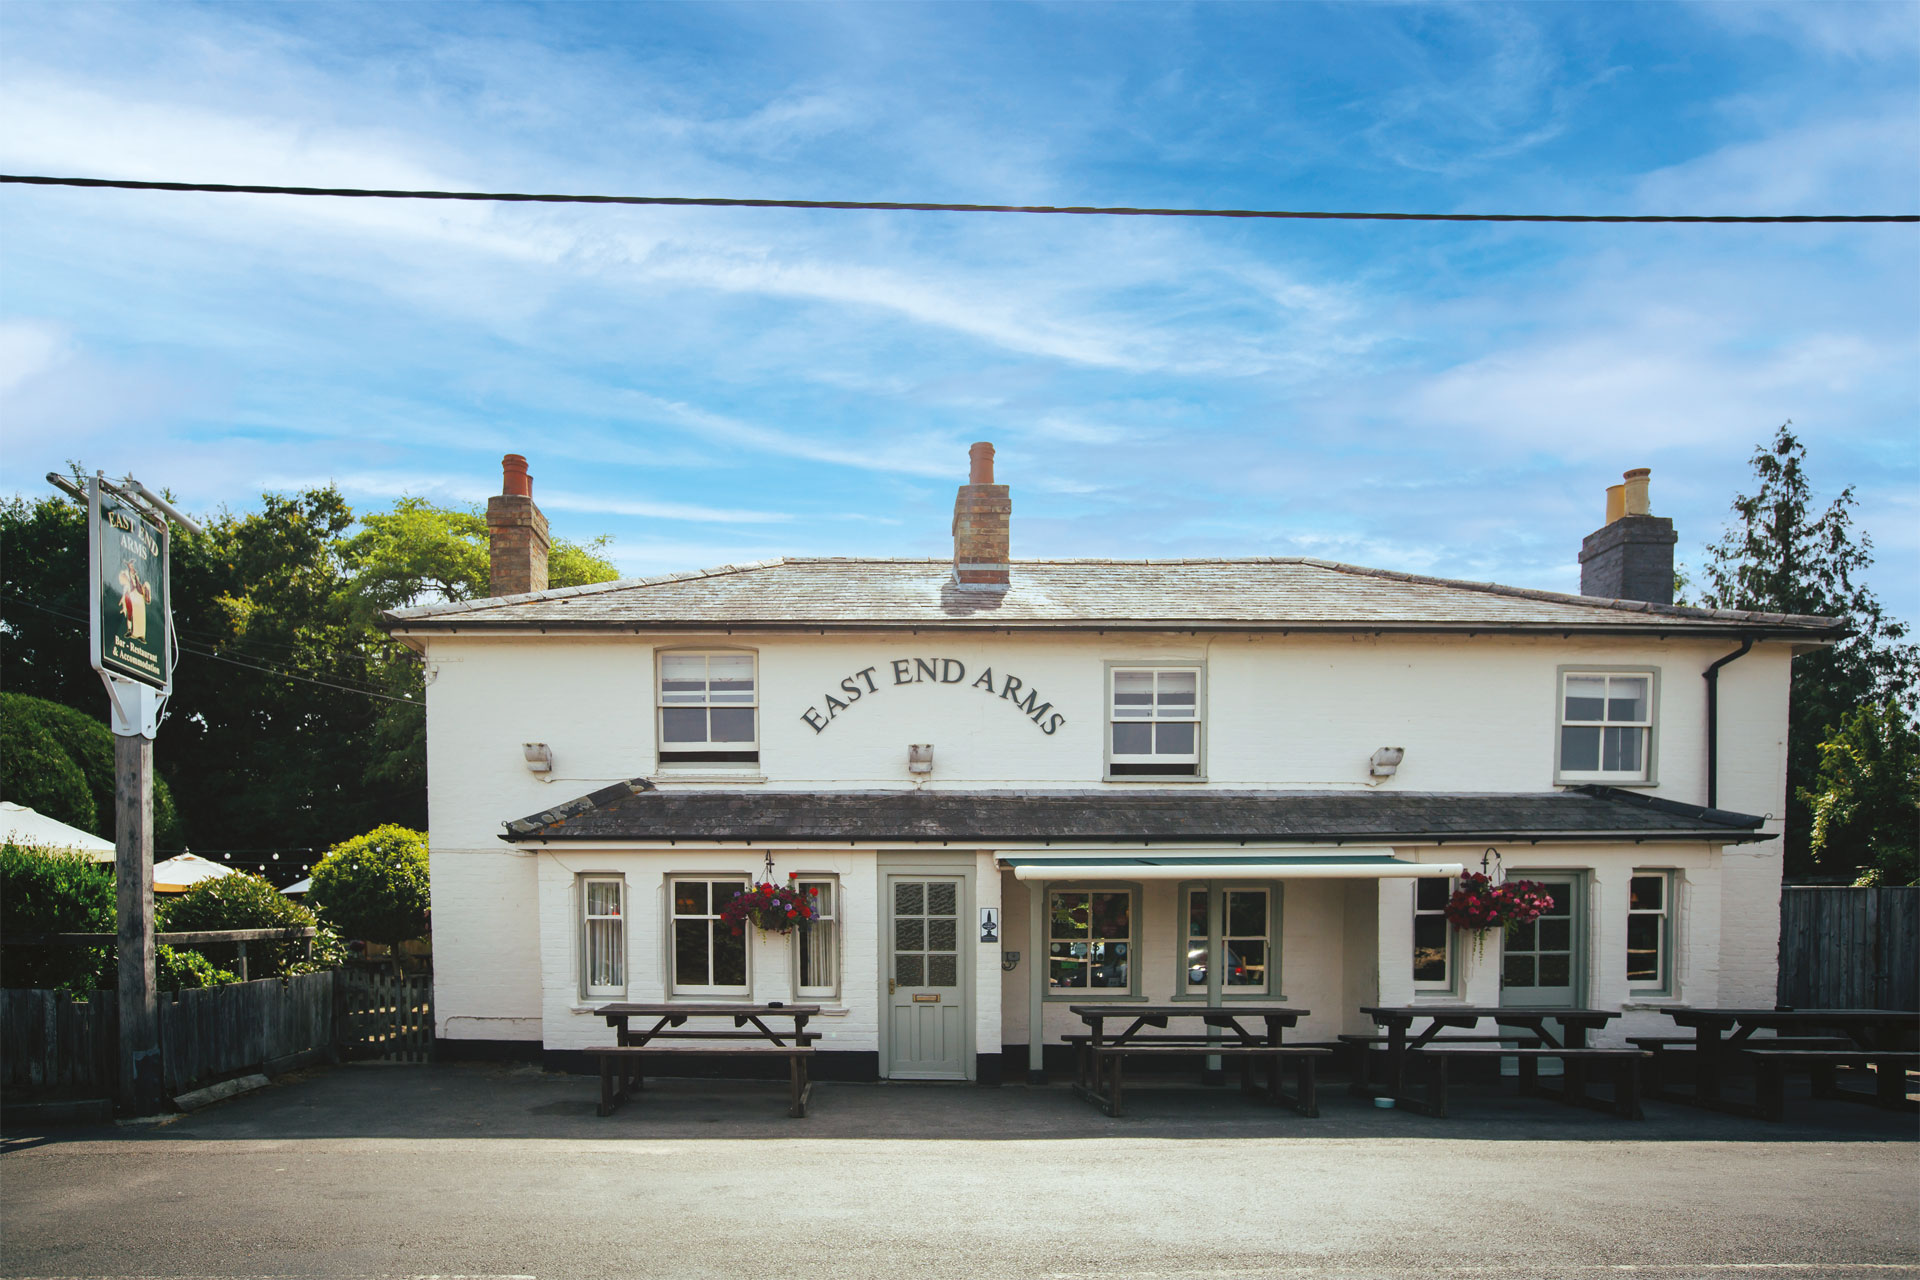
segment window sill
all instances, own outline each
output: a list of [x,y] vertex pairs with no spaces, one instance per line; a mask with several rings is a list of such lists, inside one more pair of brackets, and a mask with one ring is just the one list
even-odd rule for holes
[[1121,775],[1107,774],[1101,780],[1107,783],[1139,785],[1144,784],[1152,785],[1175,784],[1199,784],[1208,782],[1206,775],[1181,774],[1153,775],[1141,775],[1137,774]]
[[[1287,1003],[1290,999],[1284,995],[1257,993],[1230,994],[1222,993],[1220,1000],[1222,1006],[1239,1003]],[[1177,994],[1171,997],[1171,1002],[1184,1004],[1189,1003],[1202,1007],[1209,1007],[1207,997],[1203,995]]]
[[1553,785],[1567,788],[1594,785],[1626,789],[1654,789],[1659,785],[1657,780],[1645,778],[1571,777],[1556,777]]
[[1044,1001],[1051,1003],[1077,1003],[1084,1004],[1107,1003],[1148,1003],[1148,997],[1136,994],[1121,995],[1103,994],[1099,991],[1093,991],[1058,994],[1050,991],[1044,994]]
[[1622,1011],[1664,1011],[1669,1009],[1686,1007],[1686,1002],[1677,996],[1655,993],[1633,993],[1621,1005]]

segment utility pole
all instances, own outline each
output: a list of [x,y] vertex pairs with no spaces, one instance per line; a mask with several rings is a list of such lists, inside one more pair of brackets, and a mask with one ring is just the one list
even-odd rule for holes
[[91,663],[107,688],[115,747],[117,1030],[119,1076],[115,1103],[124,1115],[152,1114],[164,1106],[153,906],[153,747],[162,709],[171,691],[176,648],[171,619],[170,566],[170,522],[197,534],[201,527],[131,477],[116,485],[97,472],[82,488],[52,472],[48,482],[86,504],[88,511],[89,634]]

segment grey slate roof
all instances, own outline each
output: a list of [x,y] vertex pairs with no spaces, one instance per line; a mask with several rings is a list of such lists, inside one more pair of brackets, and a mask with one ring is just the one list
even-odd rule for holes
[[1597,785],[1550,793],[1240,792],[1193,790],[1104,792],[895,790],[858,792],[658,791],[645,779],[633,779],[506,825],[507,841],[640,841],[947,842],[986,845],[1041,842],[1352,842],[1356,843],[1513,842],[1536,840],[1703,840],[1741,842],[1773,838],[1759,832],[1762,817],[1694,806]]
[[800,558],[391,611],[382,624],[396,630],[578,629],[975,627],[992,629],[1081,627],[1140,628],[1197,626],[1311,630],[1480,630],[1718,632],[1815,638],[1840,634],[1840,624],[1828,618],[1663,606],[1434,578],[1301,558],[1124,561],[1110,560],[1015,561],[1010,588],[1003,592],[960,590],[946,560]]

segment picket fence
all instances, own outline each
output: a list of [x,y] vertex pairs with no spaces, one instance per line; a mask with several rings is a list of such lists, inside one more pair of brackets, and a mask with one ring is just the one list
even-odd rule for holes
[[[284,1071],[311,1062],[371,1058],[419,1063],[432,1059],[432,977],[335,970],[182,991],[160,997],[159,1020],[163,1082],[169,1096],[244,1073]],[[117,1083],[117,997],[113,991],[97,991],[84,1001],[59,990],[0,989],[0,1089],[46,1091],[72,1096],[111,1096]]]

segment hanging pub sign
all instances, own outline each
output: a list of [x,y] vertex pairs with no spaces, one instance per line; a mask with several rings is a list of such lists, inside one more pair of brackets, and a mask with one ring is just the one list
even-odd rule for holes
[[89,482],[90,595],[94,603],[90,621],[92,665],[103,673],[167,690],[171,674],[171,623],[169,589],[169,540],[167,524],[95,476]]

